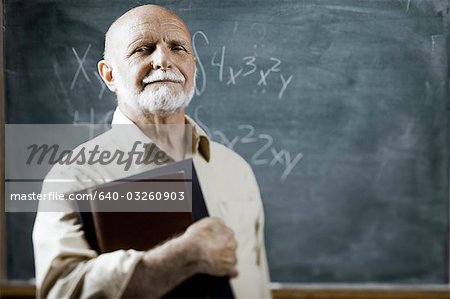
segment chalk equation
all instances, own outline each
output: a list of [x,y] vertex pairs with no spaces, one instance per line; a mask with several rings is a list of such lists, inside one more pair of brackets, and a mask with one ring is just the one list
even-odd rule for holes
[[250,163],[254,165],[261,165],[274,166],[278,164],[283,166],[284,168],[279,180],[284,182],[289,175],[303,157],[303,153],[299,152],[294,155],[289,151],[285,149],[277,149],[274,145],[274,138],[269,134],[257,132],[254,126],[247,124],[241,124],[237,126],[238,132],[231,137],[226,135],[222,130],[212,130],[200,119],[199,115],[202,110],[206,110],[206,107],[200,105],[195,109],[193,117],[196,122],[202,127],[210,138],[222,144],[231,149],[234,149],[237,144],[245,144],[256,143],[261,145],[257,150],[253,152],[250,159]]
[[[241,66],[233,68],[232,66],[227,65],[225,59],[227,47],[224,44],[219,52],[215,50],[210,61],[210,66],[217,69],[217,76],[218,80],[228,86],[236,85],[238,82],[246,77],[257,77],[255,87],[262,87],[262,93],[266,92],[265,86],[267,86],[269,80],[275,80],[276,84],[278,84],[277,98],[281,100],[286,89],[293,79],[293,75],[286,75],[281,73],[281,68],[282,60],[276,57],[268,57],[264,59],[270,61],[271,65],[265,69],[258,65],[259,61],[265,58],[255,56],[245,56],[240,58]],[[197,62],[199,74],[201,81],[197,83],[196,94],[200,95],[205,91],[207,82],[207,77],[205,69],[205,63],[198,50],[198,44],[200,44],[202,40],[205,45],[209,45],[210,43],[206,34],[202,31],[196,31],[192,37],[192,42],[194,54],[197,58]]]

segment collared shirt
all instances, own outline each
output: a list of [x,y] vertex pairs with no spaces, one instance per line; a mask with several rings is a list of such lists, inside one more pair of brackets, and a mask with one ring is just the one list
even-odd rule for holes
[[[193,120],[186,116],[186,123],[191,125],[193,130],[193,152],[191,153],[210,216],[220,217],[234,231],[238,244],[237,252],[239,277],[230,280],[236,298],[270,298],[268,269],[264,244],[264,219],[263,208],[257,183],[250,166],[237,154],[220,144],[210,141],[204,132]],[[37,212],[33,233],[34,252],[38,293],[42,298],[81,298],[96,297],[119,298],[123,293],[136,265],[145,252],[134,250],[119,250],[98,255],[87,243],[78,215],[67,202],[67,212]],[[156,168],[155,164],[132,164],[126,171],[124,167],[102,165],[55,165],[45,178],[41,193],[53,191],[66,194]],[[131,149],[131,140],[147,143],[152,142],[142,131],[117,108],[114,114],[111,130],[78,147],[74,152],[83,147],[88,149],[97,144],[108,151],[121,150],[125,152]],[[113,133],[116,125],[127,125],[127,138],[117,138]],[[167,162],[172,159],[168,155]]]

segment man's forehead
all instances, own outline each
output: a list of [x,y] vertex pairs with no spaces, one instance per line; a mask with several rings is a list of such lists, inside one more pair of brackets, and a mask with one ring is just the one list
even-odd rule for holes
[[165,35],[176,35],[180,38],[189,39],[190,34],[183,21],[175,15],[165,10],[160,10],[148,9],[146,10],[142,10],[137,13],[130,14],[126,14],[117,20],[115,24],[111,27],[110,32],[119,35],[120,39],[131,36],[140,35],[162,34]]
[[169,36],[175,35],[180,37],[178,38],[189,38],[189,32],[183,23],[175,19],[164,18],[159,20],[151,19],[153,20],[137,20],[129,24],[125,29],[129,35],[158,35]]
[[189,46],[191,45],[190,34],[184,22],[177,16],[165,8],[153,5],[147,5],[135,8],[127,12],[116,20],[111,26],[106,34],[105,43],[105,59],[111,52],[121,51],[128,48],[140,40],[149,40],[153,42],[162,38],[168,41],[180,41]]

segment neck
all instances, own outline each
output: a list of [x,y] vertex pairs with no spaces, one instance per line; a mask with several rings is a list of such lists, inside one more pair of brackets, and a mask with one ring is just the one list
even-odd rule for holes
[[135,123],[138,127],[141,125],[154,125],[177,124],[185,124],[185,112],[183,108],[181,108],[177,111],[173,113],[162,112],[156,113],[152,113],[140,111],[137,111],[124,103],[119,102],[119,108],[123,114]]
[[148,113],[142,114],[138,119],[138,123],[147,124],[159,125],[172,124],[184,124],[185,120],[185,114],[184,109],[180,109],[180,110],[174,113],[169,114],[163,113],[154,114]]
[[184,159],[187,153],[188,149],[186,142],[185,112],[183,108],[176,112],[171,114],[165,113],[160,113],[156,114],[133,111],[129,106],[121,105],[119,104],[119,109],[131,120],[137,125],[142,132],[152,140],[155,144],[169,155],[175,161]]

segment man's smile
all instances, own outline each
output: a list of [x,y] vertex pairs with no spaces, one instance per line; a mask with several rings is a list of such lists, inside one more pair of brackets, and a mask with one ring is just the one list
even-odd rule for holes
[[157,83],[176,83],[180,84],[184,82],[180,81],[172,80],[155,80],[155,81],[144,83],[145,85]]

